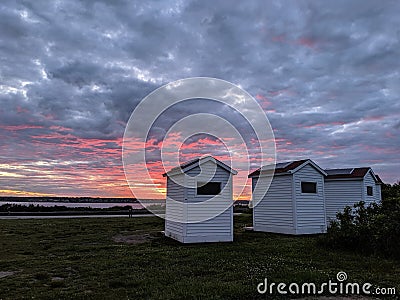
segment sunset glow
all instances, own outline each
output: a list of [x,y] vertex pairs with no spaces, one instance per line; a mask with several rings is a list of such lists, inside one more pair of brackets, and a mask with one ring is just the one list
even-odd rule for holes
[[[386,184],[398,181],[400,138],[399,39],[395,29],[400,27],[400,19],[389,5],[367,6],[352,14],[339,5],[314,2],[306,9],[299,2],[287,7],[280,4],[271,4],[269,9],[261,9],[243,2],[234,6],[221,3],[216,7],[200,3],[183,2],[174,8],[163,2],[133,4],[129,2],[85,4],[74,1],[59,1],[49,4],[33,1],[29,4],[7,5],[1,12],[4,30],[1,49],[0,120],[0,196],[62,196],[133,197],[124,173],[122,151],[124,131],[131,115],[142,99],[163,85],[181,78],[207,76],[223,79],[241,87],[253,97],[268,118],[275,136],[277,160],[282,161],[310,158],[321,166],[333,168],[371,166]],[[124,142],[132,151],[146,149],[147,166],[133,165],[132,169],[140,176],[149,172],[152,180],[132,183],[149,198],[164,198],[166,193],[164,173],[176,165],[201,156],[212,155],[224,162],[250,163],[250,172],[261,166],[259,147],[251,127],[259,121],[259,117],[244,119],[239,111],[225,105],[216,105],[204,99],[170,107],[156,119],[145,143],[130,139]],[[236,127],[244,140],[228,150],[225,143],[234,137],[227,131],[217,137],[202,135],[191,136],[184,141],[179,131],[173,132],[165,138],[169,129],[181,119],[197,113],[208,113],[217,115]],[[244,187],[234,183],[234,198],[248,200],[251,196],[250,182],[246,180],[249,170],[240,169],[233,182],[244,181]],[[246,103],[227,94],[238,107],[246,111]],[[248,148],[248,158],[241,152]],[[166,159],[161,161],[161,148]],[[155,186],[156,192],[150,191],[149,186]]]

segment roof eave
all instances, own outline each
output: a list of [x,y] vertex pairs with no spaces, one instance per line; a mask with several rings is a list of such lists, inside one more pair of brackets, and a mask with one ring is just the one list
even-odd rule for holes
[[231,168],[227,165],[223,163],[211,156],[207,156],[194,162],[184,168],[174,167],[179,169],[173,170],[174,168],[167,172],[163,174],[163,177],[179,175],[179,174],[183,174],[190,170],[199,166],[203,163],[210,161],[213,161],[214,163],[233,175],[237,175],[238,171],[235,170]]
[[363,178],[365,178],[369,172],[370,173],[371,173],[372,176],[376,184],[380,183],[380,182],[377,177],[375,173],[373,172],[372,168],[369,168],[369,169],[366,173]]
[[310,164],[318,171],[325,176],[329,175],[328,174],[314,162],[310,159],[307,159],[306,161],[294,169],[290,170],[289,171],[289,172],[294,173],[296,172],[308,164]]
[[330,178],[326,177],[325,180],[328,181],[333,181],[337,180],[342,181],[362,181],[363,179],[363,177],[346,177],[348,178],[344,177],[340,178],[341,177],[337,178]]
[[270,177],[286,175],[292,175],[292,173],[288,171],[288,172],[271,173],[267,174],[263,174],[259,175],[261,174],[248,175],[248,178],[253,178],[266,177]]

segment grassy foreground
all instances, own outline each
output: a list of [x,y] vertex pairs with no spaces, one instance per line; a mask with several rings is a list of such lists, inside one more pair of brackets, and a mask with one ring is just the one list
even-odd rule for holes
[[0,220],[0,299],[127,299],[205,299],[265,299],[267,295],[258,295],[256,285],[267,277],[269,282],[311,282],[320,283],[335,280],[338,271],[346,271],[351,282],[368,282],[381,287],[395,287],[398,294],[400,290],[400,262],[325,249],[318,245],[318,237],[296,237],[243,231],[243,225],[252,223],[249,215],[235,216],[235,242],[229,243],[183,245],[158,234],[163,228],[163,220],[153,217],[136,218],[15,220]]

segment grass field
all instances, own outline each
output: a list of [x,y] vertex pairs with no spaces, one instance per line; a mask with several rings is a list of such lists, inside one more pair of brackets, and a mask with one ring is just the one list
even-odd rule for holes
[[258,295],[256,285],[267,277],[269,282],[311,282],[320,283],[335,280],[337,272],[345,270],[351,282],[369,282],[380,287],[394,287],[400,292],[400,262],[325,249],[318,245],[318,237],[296,237],[243,231],[243,225],[252,223],[249,214],[235,217],[235,241],[231,243],[184,245],[163,237],[159,232],[163,229],[163,220],[153,217],[139,218],[15,220],[0,220],[0,295],[0,299],[80,299],[84,298],[91,299],[202,299],[206,298],[219,299],[265,299],[266,295]]

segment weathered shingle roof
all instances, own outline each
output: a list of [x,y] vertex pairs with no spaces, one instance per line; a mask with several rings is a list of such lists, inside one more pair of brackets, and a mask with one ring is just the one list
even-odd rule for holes
[[[380,177],[374,173],[370,167],[361,167],[357,168],[348,168],[326,169],[321,171],[323,172],[327,179],[362,179],[371,170],[372,175],[377,183],[383,184],[383,183]],[[277,163],[274,165],[267,165],[260,168],[249,174],[248,177],[256,177],[260,175],[260,172],[270,170],[272,174],[273,166],[275,166],[274,174],[280,174],[289,173],[299,167],[303,164],[308,161],[318,168],[313,161],[309,159],[300,160],[292,161]]]
[[327,169],[325,170],[328,175],[336,175],[351,174],[353,172],[354,168],[343,168],[339,169]]
[[[286,173],[295,169],[307,161],[309,160],[307,159],[303,160],[292,161],[280,163],[275,164],[275,174],[284,173]],[[269,165],[262,167],[253,172],[248,175],[248,177],[255,177],[261,174],[260,173],[260,172],[265,169],[272,169],[273,165]]]
[[[368,172],[373,170],[369,167],[358,167],[360,168],[346,169],[329,169],[325,170],[328,175],[326,178],[329,179],[362,179]],[[372,171],[372,174],[377,183],[383,183],[379,176],[375,174]]]
[[[362,168],[344,169],[330,169],[324,170],[328,173],[327,179],[349,178],[363,178],[367,173],[370,169],[369,167],[360,167]],[[349,173],[348,170],[352,170]]]
[[375,174],[376,178],[377,178],[377,182],[381,184],[383,184],[383,182],[379,176],[380,175]]
[[178,166],[173,168],[168,172],[164,173],[163,176],[170,172],[177,171],[181,169],[183,169],[190,166],[195,164],[199,162],[200,158],[196,158],[196,159],[191,160],[184,163]]
[[163,178],[173,173],[178,172],[183,172],[191,169],[195,167],[203,162],[211,160],[215,160],[216,164],[225,169],[235,175],[238,173],[229,166],[217,159],[211,156],[205,156],[207,157],[193,159],[178,166],[173,168],[169,171],[163,174]]

